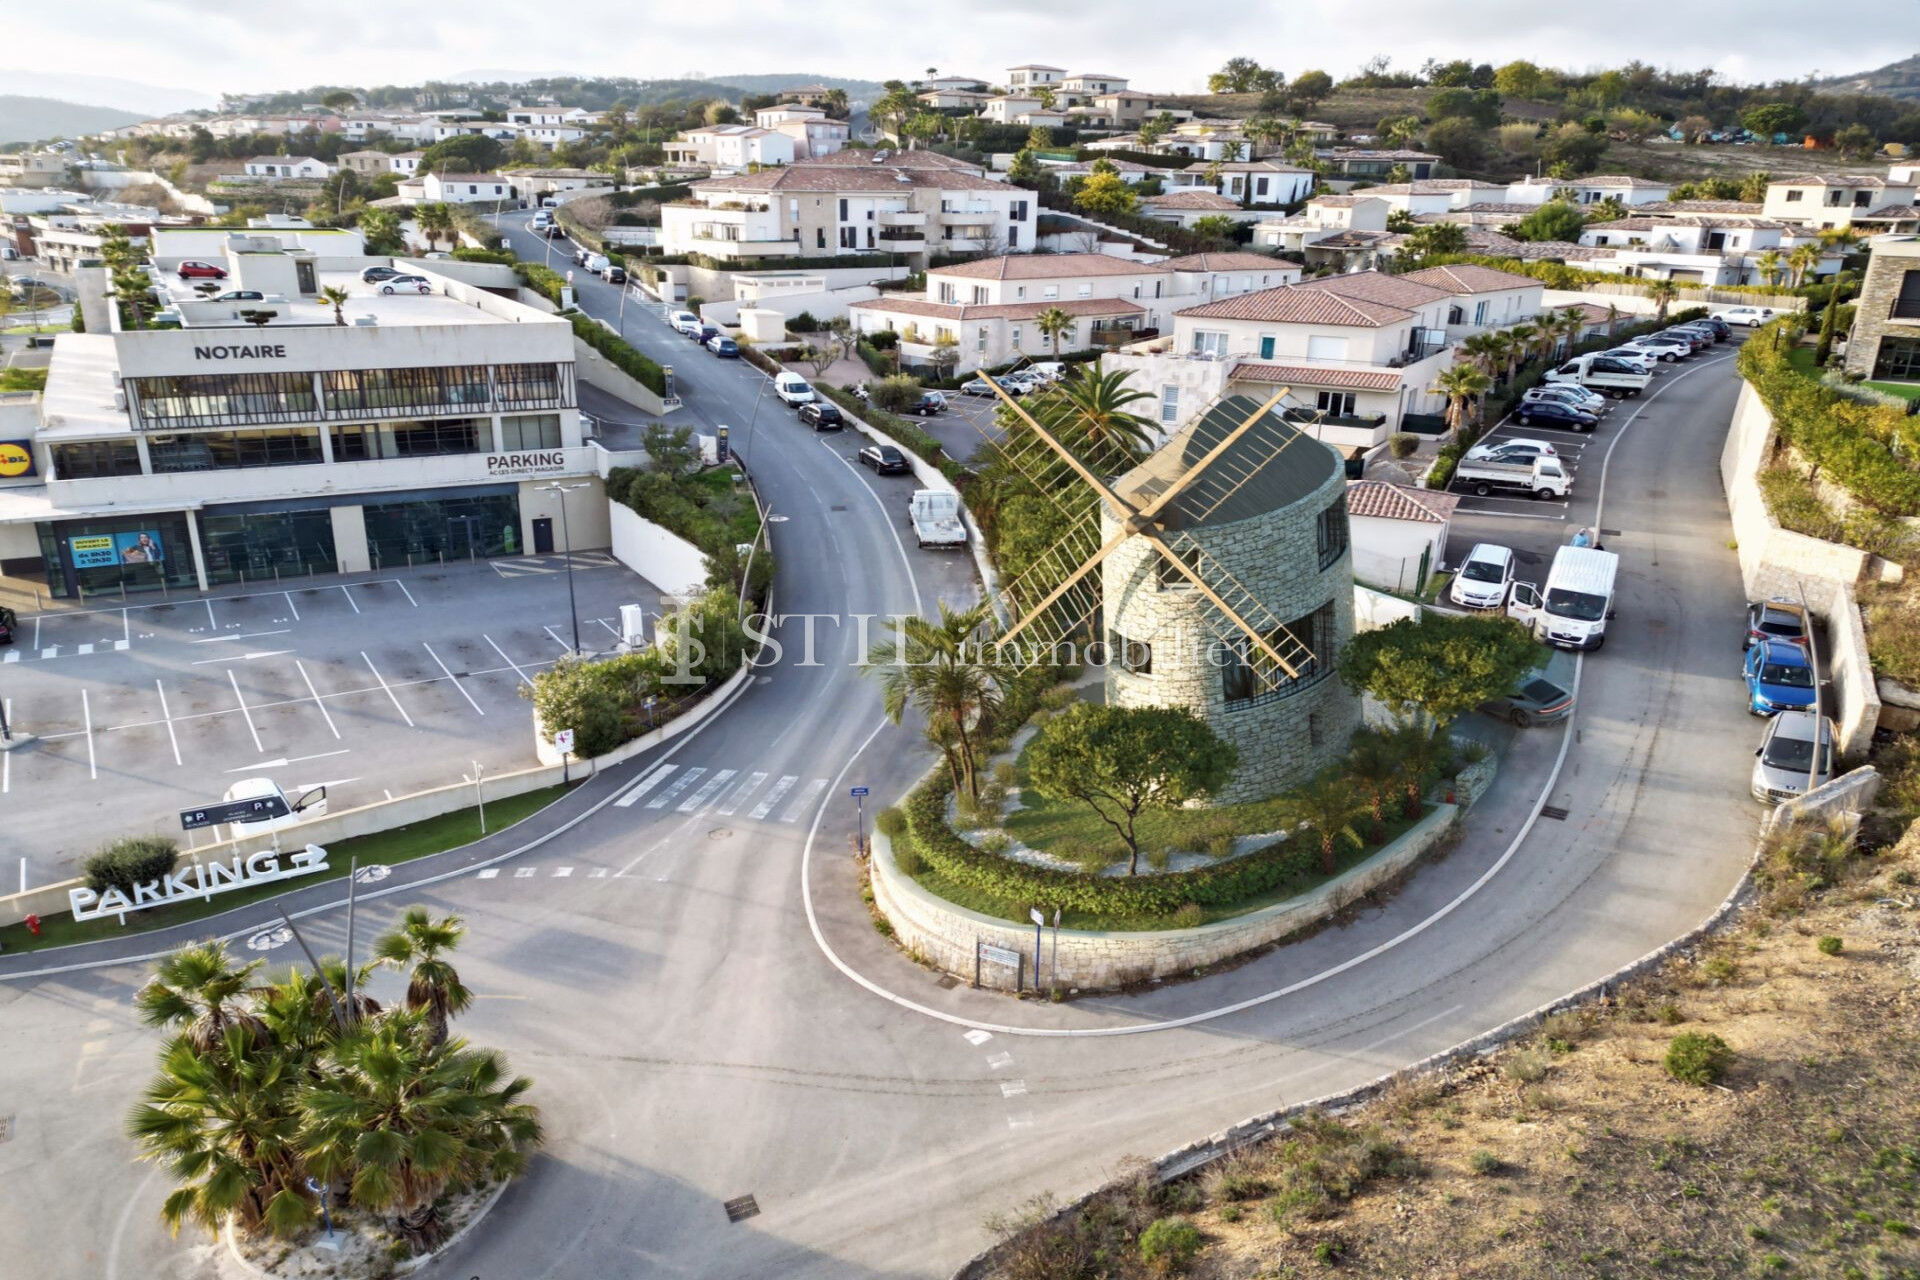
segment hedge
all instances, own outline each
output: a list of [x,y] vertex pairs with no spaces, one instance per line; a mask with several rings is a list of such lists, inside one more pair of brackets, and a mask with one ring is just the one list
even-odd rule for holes
[[666,381],[664,368],[594,320],[578,312],[568,312],[567,316],[577,337],[609,360],[614,366],[635,379],[658,395],[666,395]]
[[563,305],[563,289],[567,286],[564,276],[538,263],[519,261],[514,264],[516,273],[523,285],[544,297],[556,307]]
[[165,876],[173,870],[177,857],[177,844],[170,838],[159,836],[134,836],[117,839],[87,859],[83,868],[90,888],[98,893],[111,886],[131,898],[135,886]]
[[460,246],[451,250],[451,257],[455,260],[465,262],[488,263],[503,265],[514,265],[517,261],[516,255],[509,250],[489,250]]
[[937,468],[947,479],[964,489],[974,474],[956,460],[945,454],[942,444],[914,422],[869,405],[842,388],[816,383],[815,390],[825,394],[842,408],[858,417]]

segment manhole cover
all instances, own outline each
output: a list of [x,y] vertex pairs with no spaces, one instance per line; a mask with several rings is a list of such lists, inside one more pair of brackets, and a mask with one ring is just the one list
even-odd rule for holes
[[848,510],[848,506],[844,504],[835,504],[829,507],[832,512],[844,512]]
[[392,873],[392,867],[382,864],[375,864],[358,870],[355,874],[354,878],[357,883],[365,884],[378,882],[390,877]]
[[959,980],[951,975],[943,975],[937,980],[936,985],[943,989],[951,989],[957,987]]
[[1543,817],[1555,820],[1566,820],[1569,816],[1569,809],[1550,806],[1543,806],[1540,812]]
[[258,932],[247,939],[246,945],[249,949],[257,951],[268,951],[284,945],[292,938],[291,930],[285,926],[279,926],[274,928]]
[[721,827],[710,830],[708,834],[708,838],[714,840],[723,840],[731,837],[734,833],[733,829]]
[[760,1210],[755,1197],[751,1194],[723,1202],[730,1223],[738,1223],[759,1214]]

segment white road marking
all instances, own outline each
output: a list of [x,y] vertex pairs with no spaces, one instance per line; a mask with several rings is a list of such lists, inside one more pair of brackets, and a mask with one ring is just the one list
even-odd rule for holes
[[572,652],[571,646],[564,640],[554,632],[551,626],[543,626],[543,629],[556,644],[560,646],[563,651]]
[[1000,1087],[1003,1097],[1010,1098],[1015,1096],[1024,1095],[1028,1092],[1024,1079],[1012,1079],[1001,1082]]
[[1013,1057],[1010,1052],[1002,1051],[987,1057],[986,1062],[990,1069],[1001,1070],[1013,1064]]
[[569,877],[573,874],[574,868],[570,866],[556,867],[553,873],[556,878],[560,878]]
[[157,677],[155,683],[174,756],[177,766],[183,765],[176,733],[161,681]]
[[514,874],[514,878],[532,878],[535,874],[537,869],[530,867],[523,867],[515,870]]
[[823,778],[817,778],[810,781],[799,796],[780,818],[781,823],[796,823],[826,789],[829,781]]
[[226,635],[214,636],[199,640],[190,641],[189,643],[200,644],[230,641],[274,635],[290,634],[291,628],[277,630],[239,634],[230,636]]
[[[13,752],[0,752],[0,794],[6,794],[10,789],[10,764]],[[3,710],[7,719],[11,724],[12,708],[12,700],[9,698],[0,703],[0,710]]]
[[617,638],[621,638],[622,634],[618,628],[614,627],[608,619],[601,618],[591,620],[598,623],[604,627]]
[[398,586],[413,607],[418,608],[417,602],[412,596],[405,583],[396,579],[393,584]]
[[690,813],[703,808],[737,771],[729,769],[716,772],[704,782],[698,790],[684,800],[677,808],[677,812]]
[[286,601],[295,621],[300,621],[300,615],[298,611],[297,606],[290,591],[285,591],[281,593],[285,596]]
[[52,647],[44,648],[39,651],[39,655],[41,659],[46,660],[52,659],[56,657],[58,653],[58,645]]
[[83,709],[90,776],[97,779],[97,768],[90,710],[90,702],[87,690],[82,690]]
[[993,1038],[992,1034],[984,1029],[974,1028],[965,1032],[963,1037],[968,1043],[977,1047],[986,1043]]
[[0,662],[11,663],[19,661],[20,656],[18,651],[10,648],[0,659]]
[[341,735],[311,680],[302,663],[296,660],[296,667],[307,686],[317,706],[336,740],[340,739]]
[[360,614],[362,611],[352,596],[349,587],[345,584],[340,584],[339,589],[341,590],[356,614]]
[[663,809],[691,784],[697,780],[708,771],[703,767],[690,767],[649,802],[646,807],[650,809]]
[[485,712],[473,698],[464,686],[459,685],[458,680],[429,644],[423,643],[423,647],[433,659],[453,685],[462,695],[479,715],[485,716]]
[[41,615],[36,615],[34,619],[34,636],[33,647],[40,648],[41,623]]
[[130,610],[124,606],[120,611],[122,616],[123,626],[123,635],[121,644],[116,647],[124,649],[130,644],[131,637],[130,624]]
[[91,643],[80,643],[77,647],[77,653],[81,655],[87,655],[92,653],[95,646]]
[[730,816],[735,813],[740,803],[749,795],[753,793],[768,776],[765,771],[756,771],[732,790],[716,811],[719,815]]
[[[336,751],[291,758],[283,757],[261,761],[224,771],[228,773],[239,773],[265,769],[286,767],[292,764],[342,755],[351,753],[351,749],[341,749]],[[354,781],[358,779],[342,779],[338,782]]]
[[630,807],[667,776],[676,770],[679,766],[664,763],[642,778],[615,802],[616,807]]
[[476,874],[476,878],[483,879],[489,879],[496,878],[499,874],[499,868],[487,868],[479,870]]
[[249,710],[237,683],[237,678],[234,672],[229,668],[230,683],[245,719],[258,752],[264,753],[264,748]]
[[750,812],[749,817],[754,820],[764,820],[783,796],[798,780],[797,775],[785,775],[780,778],[757,806]]
[[514,671],[523,684],[531,685],[531,681],[519,665],[513,661],[491,637],[483,634],[483,638],[495,651]]
[[273,651],[250,651],[239,656],[230,655],[204,660],[194,660],[190,665],[205,665],[227,663],[238,661],[256,660],[268,657],[284,655],[295,651],[290,649]]
[[603,878],[607,877],[609,873],[609,869],[605,867],[596,867],[590,873],[589,878]]
[[1015,1115],[1010,1115],[1007,1119],[1007,1123],[1010,1130],[1017,1130],[1032,1127],[1034,1123],[1031,1113],[1020,1113]]
[[123,639],[114,642],[113,648],[117,652],[127,651],[130,647],[130,639]]
[[218,630],[219,626],[213,607],[213,602],[211,598],[207,598],[204,602],[209,621],[209,630]]
[[361,651],[361,656],[381,687],[387,694],[398,712],[399,711],[408,727],[415,727],[414,723],[384,678],[371,661],[365,651]]

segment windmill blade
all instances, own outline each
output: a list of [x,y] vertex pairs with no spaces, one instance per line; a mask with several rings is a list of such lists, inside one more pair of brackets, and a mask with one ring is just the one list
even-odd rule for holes
[[1102,585],[1098,575],[1086,571],[1111,551],[1100,542],[1100,518],[1097,510],[1089,510],[1062,539],[1042,553],[1021,576],[1002,586],[1002,594],[1019,623],[997,639],[1012,659],[1015,652],[1009,644],[1018,631],[1025,649],[1049,649],[1066,639],[1087,636],[1102,605]]
[[1201,476],[1237,442],[1257,427],[1261,418],[1290,393],[1290,388],[1283,388],[1222,438],[1186,472],[1176,478],[1138,513],[1144,519],[1150,519]]
[[1063,579],[999,638],[1002,644],[1010,643],[1013,639],[1097,568],[1106,558],[1133,534],[1123,529],[1099,548],[1092,557],[1086,560]]
[[1166,560],[1215,606],[1208,614],[1209,625],[1218,640],[1244,650],[1243,657],[1263,690],[1277,688],[1311,673],[1319,659],[1310,646],[1304,643],[1193,538],[1182,531],[1167,535],[1149,529],[1144,535],[1154,542]]

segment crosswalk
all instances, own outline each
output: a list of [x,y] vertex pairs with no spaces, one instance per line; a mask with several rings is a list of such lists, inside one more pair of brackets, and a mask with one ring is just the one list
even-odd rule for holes
[[683,766],[670,763],[659,765],[640,778],[615,800],[615,807],[688,814],[711,812],[721,816],[734,816],[750,803],[746,813],[751,820],[794,824],[811,812],[830,783],[826,778],[802,779],[801,775],[774,775],[766,771],[753,771],[705,766]]

